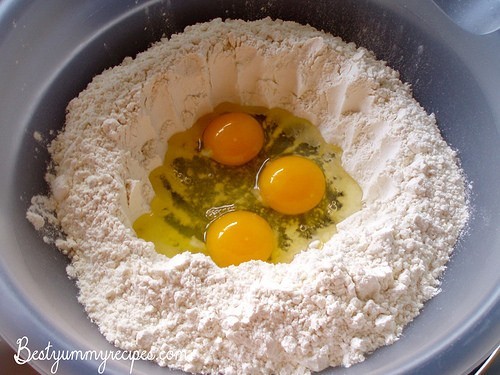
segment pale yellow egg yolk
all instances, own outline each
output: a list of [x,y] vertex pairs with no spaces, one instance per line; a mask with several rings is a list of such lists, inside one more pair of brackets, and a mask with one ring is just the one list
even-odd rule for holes
[[275,236],[269,224],[263,218],[256,214],[248,211],[235,211],[225,214],[210,224],[206,232],[206,244],[207,252],[218,266],[223,267],[231,265],[237,265],[252,260],[258,260],[267,261],[276,246],[276,241]]
[[292,155],[279,158],[266,163],[258,178],[258,187],[264,203],[280,213],[288,215],[302,214],[314,208],[322,199],[325,193],[326,185],[324,174],[320,167],[313,161],[304,157]]
[[203,146],[208,151],[211,158],[222,164],[230,166],[236,166],[243,165],[257,156],[264,144],[264,132],[259,122],[253,116],[240,112],[231,112],[217,117],[209,123],[203,134]]

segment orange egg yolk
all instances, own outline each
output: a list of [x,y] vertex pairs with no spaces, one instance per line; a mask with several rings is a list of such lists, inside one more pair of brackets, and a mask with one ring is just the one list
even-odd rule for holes
[[254,213],[247,211],[236,211],[225,214],[210,224],[206,232],[206,247],[208,253],[216,264],[221,267],[225,267],[231,265],[237,265],[252,260],[258,260],[267,261],[276,246],[276,241],[275,236],[270,226],[265,219]]
[[302,214],[314,208],[322,199],[325,193],[326,185],[324,174],[320,167],[312,160],[299,156],[292,155],[279,158],[266,163],[258,178],[258,187],[264,203],[280,213],[288,215]]
[[205,149],[209,151],[210,157],[219,163],[230,166],[237,166],[245,164],[257,156],[264,144],[264,132],[259,122],[253,117],[245,113],[237,112],[227,113],[217,117],[209,123],[203,134],[203,144]]

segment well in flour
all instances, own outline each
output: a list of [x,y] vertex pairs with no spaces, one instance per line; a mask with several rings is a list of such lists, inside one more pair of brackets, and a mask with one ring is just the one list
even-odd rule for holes
[[[433,116],[427,114],[412,97],[409,87],[398,80],[398,74],[365,50],[308,26],[267,19],[252,22],[216,20],[186,28],[185,32],[159,42],[133,59],[129,58],[98,76],[69,104],[65,128],[50,146],[53,168],[47,177],[52,195],[43,199],[35,197],[28,215],[37,227],[44,226],[44,203],[63,232],[55,244],[72,259],[67,273],[75,279],[80,291],[78,299],[107,340],[125,350],[147,350],[153,355],[169,350],[186,350],[187,356],[169,361],[158,359],[158,363],[191,372],[235,374],[267,373],[272,374],[310,373],[331,366],[349,366],[364,359],[369,352],[398,339],[405,325],[417,316],[424,302],[438,293],[439,278],[468,215],[465,200],[464,181],[454,153],[441,137]],[[283,108],[316,124],[327,141],[337,144],[344,150],[343,166],[363,189],[363,208],[339,224],[335,235],[319,250],[316,243],[296,256],[290,264],[270,264],[252,260],[235,267],[219,268],[205,255],[185,253],[169,258],[157,253],[153,245],[137,238],[130,224],[147,209],[152,193],[147,174],[162,161],[168,138],[226,100],[246,105]]]

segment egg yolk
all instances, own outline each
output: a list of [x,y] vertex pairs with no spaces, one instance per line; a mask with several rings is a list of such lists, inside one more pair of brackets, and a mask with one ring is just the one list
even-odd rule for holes
[[280,213],[288,215],[302,214],[314,208],[322,199],[325,193],[326,185],[324,174],[320,167],[313,161],[304,157],[292,155],[279,158],[270,162],[266,163],[263,169],[258,176],[258,186],[263,202]]
[[230,166],[237,166],[245,164],[257,156],[264,144],[264,133],[262,128],[258,121],[250,115],[240,112],[235,112],[231,113],[227,113],[217,117],[209,123],[203,134],[203,142],[204,148],[208,150],[211,158],[222,164]]
[[267,261],[276,245],[276,241],[275,236],[270,226],[265,219],[254,213],[247,211],[236,211],[225,214],[210,224],[206,232],[206,244],[207,252],[218,266],[223,267],[231,265],[238,265],[241,263],[252,260],[258,260]]

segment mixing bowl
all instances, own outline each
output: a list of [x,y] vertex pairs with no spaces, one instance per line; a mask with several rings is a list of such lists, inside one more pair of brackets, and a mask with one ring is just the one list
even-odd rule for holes
[[[52,246],[46,244],[24,217],[32,195],[48,192],[44,177],[49,157],[45,146],[63,126],[66,104],[88,84],[93,76],[146,48],[162,36],[181,31],[187,25],[219,17],[255,19],[267,16],[307,23],[370,49],[401,73],[402,80],[412,84],[415,97],[429,113],[435,113],[443,136],[458,153],[468,180],[472,185],[471,201],[472,217],[466,232],[458,244],[443,278],[442,292],[427,303],[421,314],[405,330],[398,343],[378,350],[364,362],[347,369],[340,368],[324,370],[330,374],[466,374],[485,358],[498,343],[500,336],[500,174],[500,32],[495,30],[498,25],[498,1],[476,1],[480,9],[463,7],[472,1],[388,0],[324,0],[318,1],[262,0],[185,0],[149,1],[119,0],[70,2],[62,0],[31,1],[0,1],[0,196],[0,252],[0,333],[13,348],[19,349],[16,340],[26,335],[31,349],[44,349],[50,343],[54,350],[113,350],[86,315],[77,301],[77,288],[64,272],[68,260]],[[101,360],[61,361],[57,371],[66,374],[97,373]],[[135,362],[133,369],[134,374],[155,374],[176,373],[147,362]],[[129,373],[130,362],[108,360],[105,368],[107,374]],[[49,373],[54,360],[30,361],[39,372]],[[442,6],[457,23],[447,16],[436,3]],[[35,130],[43,138],[41,142],[34,137]]]

